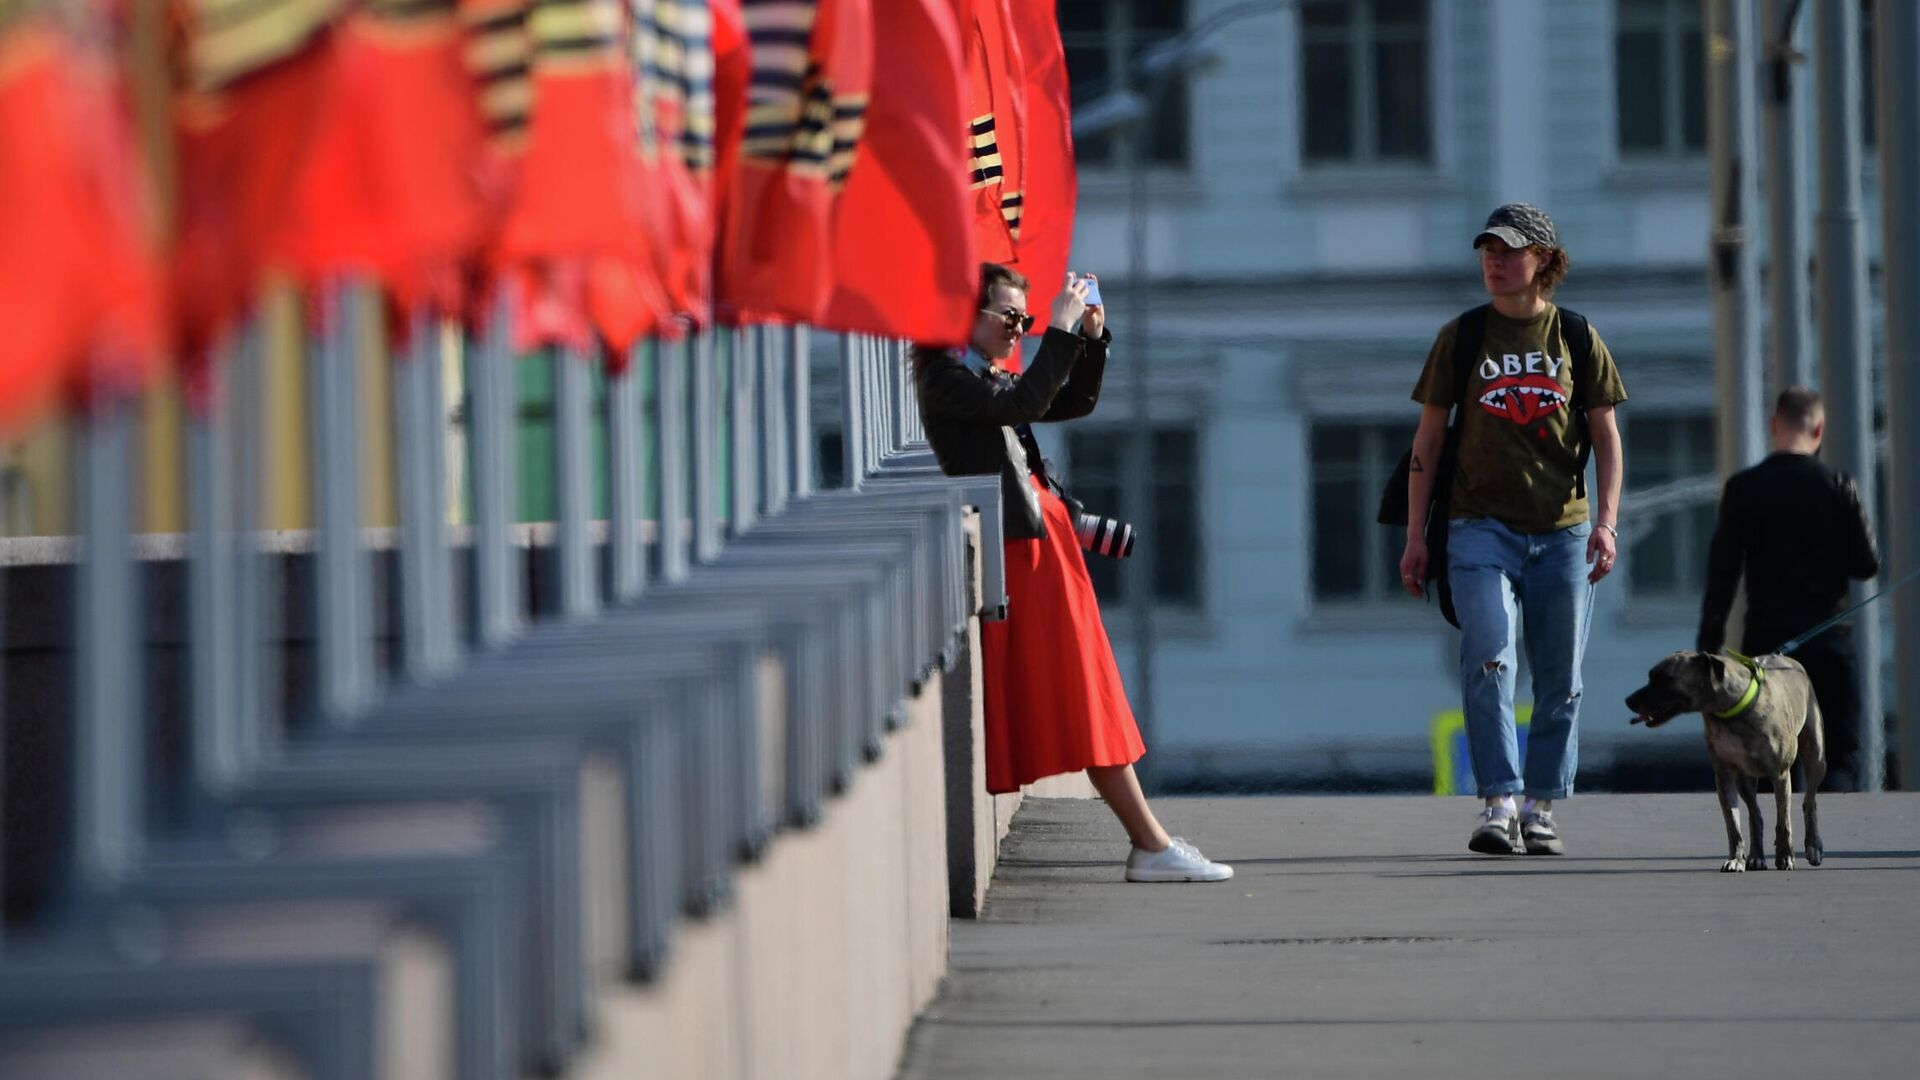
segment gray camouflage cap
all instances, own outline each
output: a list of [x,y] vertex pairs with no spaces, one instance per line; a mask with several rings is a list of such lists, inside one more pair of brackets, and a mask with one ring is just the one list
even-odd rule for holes
[[1497,237],[1515,250],[1539,244],[1553,249],[1559,247],[1555,227],[1545,212],[1530,204],[1513,203],[1497,207],[1488,217],[1482,231],[1474,239],[1473,246],[1476,250],[1490,237]]

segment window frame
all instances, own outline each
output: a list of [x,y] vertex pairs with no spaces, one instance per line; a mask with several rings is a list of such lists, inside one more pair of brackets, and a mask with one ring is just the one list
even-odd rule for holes
[[[1105,136],[1111,153],[1098,160],[1087,159],[1077,144],[1075,152],[1076,166],[1086,174],[1124,174],[1134,166],[1137,151],[1143,143],[1149,148],[1142,164],[1149,171],[1184,176],[1193,173],[1194,143],[1191,88],[1179,82],[1160,91],[1174,96],[1169,100],[1150,99],[1147,123],[1137,130],[1141,138]],[[1165,0],[1106,0],[1099,6],[1105,21],[1099,33],[1104,47],[1108,77],[1099,92],[1111,92],[1119,86],[1115,73],[1125,72],[1142,45],[1136,40],[1134,11],[1139,4],[1161,3]],[[1180,155],[1176,158],[1158,158],[1151,152],[1159,134],[1154,126],[1157,111],[1163,108],[1179,120]],[[1069,50],[1086,45],[1094,31],[1070,31],[1061,26],[1063,45]],[[1192,3],[1182,0],[1181,33],[1192,26]],[[1071,103],[1076,110],[1087,102],[1076,100]],[[1069,84],[1071,90],[1073,73],[1069,70]]]
[[[1401,589],[1396,569],[1389,569],[1389,557],[1398,565],[1393,528],[1374,522],[1370,509],[1404,454],[1411,446],[1419,415],[1378,415],[1326,415],[1305,417],[1305,457],[1309,474],[1306,496],[1305,594],[1308,610],[1316,615],[1331,613],[1373,613],[1393,602]],[[1321,594],[1318,484],[1340,482],[1359,485],[1358,536],[1364,550],[1359,562],[1362,579],[1358,594]],[[1326,428],[1358,429],[1361,433],[1359,476],[1345,479],[1325,477],[1326,467],[1314,452],[1317,433]]]
[[[1443,64],[1439,38],[1441,0],[1422,0],[1422,18],[1417,32],[1391,26],[1383,39],[1375,14],[1375,0],[1303,0],[1295,14],[1296,110],[1295,158],[1302,175],[1309,177],[1341,172],[1400,173],[1431,173],[1441,167],[1442,103],[1438,81]],[[1381,112],[1374,52],[1382,42],[1419,44],[1425,56],[1425,92],[1422,102],[1425,151],[1419,156],[1383,156],[1379,149]],[[1347,49],[1347,70],[1351,102],[1347,122],[1352,133],[1352,151],[1344,156],[1315,156],[1308,151],[1308,96],[1307,49],[1315,44],[1344,44]],[[1339,30],[1307,27],[1303,13],[1307,6],[1332,6],[1339,4],[1351,14],[1346,26]]]
[[[1165,616],[1176,631],[1202,632],[1210,609],[1206,484],[1207,432],[1197,417],[1176,415],[1152,419],[1153,439],[1170,433],[1190,438],[1193,447],[1189,473],[1183,476],[1153,476],[1156,511],[1162,508],[1166,491],[1187,491],[1191,504],[1194,570],[1191,599],[1161,594],[1155,574],[1153,609],[1157,618]],[[1100,440],[1118,444],[1133,437],[1133,429],[1127,424],[1080,422],[1063,428],[1056,444],[1064,463],[1065,488],[1079,498],[1086,493],[1076,482],[1076,474],[1084,456],[1077,453],[1082,440]],[[1125,504],[1129,489],[1124,475],[1126,450],[1121,445],[1119,458],[1114,462],[1112,483],[1116,493],[1115,505],[1086,504],[1088,512],[1125,521],[1139,531],[1138,549],[1127,561],[1151,558],[1154,526]],[[1132,612],[1135,600],[1126,593],[1127,575],[1121,574],[1118,594],[1099,596],[1103,612]],[[1087,555],[1090,573],[1105,556]],[[1125,630],[1125,622],[1112,629]]]
[[[1650,166],[1704,164],[1707,155],[1706,78],[1704,54],[1695,51],[1693,60],[1700,70],[1702,91],[1699,147],[1686,145],[1687,116],[1684,102],[1689,50],[1684,47],[1688,29],[1698,30],[1704,47],[1706,28],[1698,0],[1659,0],[1663,6],[1658,18],[1627,17],[1623,6],[1631,0],[1613,0],[1610,44],[1613,54],[1610,66],[1614,81],[1611,115],[1613,126],[1612,149],[1617,161],[1629,166]],[[1623,143],[1624,124],[1620,98],[1619,44],[1623,31],[1657,30],[1660,43],[1662,80],[1661,119],[1662,146],[1655,148],[1627,148]]]
[[[1636,523],[1636,530],[1642,533],[1628,545],[1623,562],[1625,592],[1633,604],[1696,609],[1706,581],[1706,566],[1717,516],[1718,494],[1711,503],[1669,508],[1650,520]],[[1626,416],[1622,424],[1622,439],[1628,447],[1627,467],[1631,472],[1635,462],[1646,462],[1652,453],[1665,462],[1668,475],[1654,486],[1714,473],[1714,418],[1712,412],[1687,411]],[[1647,532],[1667,524],[1676,530],[1672,556],[1674,580],[1670,586],[1656,587],[1636,581]],[[1703,459],[1687,469],[1689,453],[1685,444],[1690,425],[1699,425],[1706,435]],[[1649,486],[1644,480],[1627,484],[1635,491]],[[1658,433],[1659,445],[1648,447],[1649,435]],[[1704,508],[1707,512],[1696,520],[1695,515]]]

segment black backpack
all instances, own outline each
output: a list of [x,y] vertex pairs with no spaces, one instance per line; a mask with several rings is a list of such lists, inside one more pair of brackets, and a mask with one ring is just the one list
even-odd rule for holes
[[[1489,306],[1482,305],[1463,313],[1458,321],[1452,359],[1454,371],[1454,406],[1435,475],[1429,515],[1423,527],[1428,551],[1427,587],[1436,593],[1442,615],[1452,626],[1459,627],[1447,575],[1447,544],[1451,487],[1463,418],[1468,374],[1481,349]],[[1570,404],[1579,446],[1575,488],[1579,497],[1586,496],[1585,471],[1592,451],[1584,399],[1587,370],[1591,362],[1591,334],[1586,318],[1563,307],[1560,311],[1562,333],[1569,347],[1572,385]],[[1403,455],[1382,492],[1376,519],[1382,525],[1403,527],[1407,526],[1411,448]]]

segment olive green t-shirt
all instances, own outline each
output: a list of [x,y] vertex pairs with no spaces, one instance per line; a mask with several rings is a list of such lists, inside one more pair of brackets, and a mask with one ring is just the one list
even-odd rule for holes
[[[1453,519],[1484,517],[1495,519],[1522,533],[1541,533],[1570,527],[1588,520],[1588,500],[1578,495],[1579,437],[1571,415],[1572,372],[1558,308],[1550,304],[1537,317],[1517,321],[1489,308],[1479,360],[1466,378],[1467,405],[1460,412],[1462,427],[1451,491],[1450,515]],[[1440,330],[1412,396],[1423,405],[1452,406],[1455,382],[1453,362],[1457,319]],[[1588,407],[1619,404],[1627,398],[1614,360],[1598,333],[1591,330],[1591,359],[1585,370],[1584,404]]]

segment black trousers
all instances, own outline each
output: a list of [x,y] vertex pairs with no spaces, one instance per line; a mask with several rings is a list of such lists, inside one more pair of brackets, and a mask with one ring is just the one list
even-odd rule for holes
[[[1858,675],[1859,668],[1852,634],[1842,629],[1827,631],[1791,654],[1806,668],[1822,716],[1825,751],[1828,769],[1822,791],[1860,791],[1865,778],[1861,756],[1861,699]],[[1749,655],[1762,655],[1783,643],[1781,638],[1748,638]],[[1796,763],[1795,786],[1804,785],[1804,773]]]

